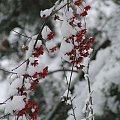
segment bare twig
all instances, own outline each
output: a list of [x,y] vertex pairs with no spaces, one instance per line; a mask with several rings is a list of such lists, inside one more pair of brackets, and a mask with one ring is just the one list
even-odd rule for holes
[[73,106],[73,99],[70,98],[70,101],[72,106],[71,106],[73,114],[72,114],[74,118],[74,120],[78,120],[76,118],[75,112],[75,108]]
[[63,63],[63,62],[62,58],[61,58],[63,71],[64,73],[65,79],[68,86],[68,81],[67,76],[65,70]]
[[2,68],[0,68],[1,71],[8,73],[17,74],[17,73],[10,71],[6,70]]
[[13,97],[12,95],[11,97],[10,97],[4,101],[5,102],[0,103],[0,105],[5,104],[6,104],[7,101]]
[[70,77],[70,80],[68,84],[68,89],[67,98],[68,100],[70,89],[72,79],[73,71],[74,64],[73,64]]
[[5,115],[4,115],[0,117],[1,120],[2,118],[2,120],[6,117],[10,115],[10,113]]
[[67,5],[71,3],[72,2],[68,3],[67,3],[63,5],[63,6],[58,9],[54,11],[46,18],[45,18],[41,27],[39,33],[37,37],[34,45],[34,50],[35,48],[35,47],[39,39],[42,41],[43,45],[45,45],[45,43],[42,37],[41,33],[45,25],[49,19],[49,18],[55,14],[60,10],[66,6]]
[[11,30],[14,32],[22,36],[27,38],[32,39],[32,37],[27,36],[18,32],[14,30]]
[[55,74],[53,73],[60,72],[71,72],[78,73],[80,71],[67,69],[64,68],[64,70],[62,69],[55,70],[48,73],[48,75]]
[[[88,84],[88,88],[89,94],[91,94],[91,86],[89,76],[89,71],[90,59],[89,60],[87,68],[87,72],[85,73],[86,75],[85,79],[87,80]],[[92,106],[93,104],[92,96],[90,95],[89,102],[90,100],[90,105]],[[91,106],[91,110],[90,111],[93,116],[94,113],[93,108]],[[93,118],[94,116],[90,119],[93,120],[95,119]],[[89,107],[86,107],[86,111],[88,108]],[[88,117],[86,114],[85,117]]]
[[11,70],[13,71],[18,68],[25,63],[29,61],[29,59],[28,59],[24,61],[20,64],[20,65],[13,69]]

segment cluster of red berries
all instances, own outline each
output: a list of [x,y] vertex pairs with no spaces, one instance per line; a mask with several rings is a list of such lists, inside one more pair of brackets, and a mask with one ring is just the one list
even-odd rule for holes
[[35,48],[35,50],[33,54],[34,57],[38,58],[39,56],[44,54],[44,49],[42,45],[39,47]]
[[[21,88],[18,88],[18,94],[22,96],[25,96],[24,100],[25,104],[25,107],[16,114],[17,115],[17,119],[19,119],[19,117],[26,115],[24,116],[29,116],[27,117],[31,120],[37,120],[38,114],[38,104],[35,102],[29,99],[28,100],[28,95],[27,90],[29,90],[29,92],[34,92],[36,86],[38,85],[40,78],[45,78],[48,74],[48,67],[45,67],[42,72],[35,72],[32,76],[28,74],[24,74],[23,77],[24,77],[23,80],[23,84]],[[37,59],[38,57],[43,55],[44,54],[44,50],[42,45],[39,46],[41,47],[36,47],[33,52],[32,56],[35,60],[32,62],[31,63],[29,59],[28,65],[35,67],[36,67],[40,64],[39,63]],[[25,84],[28,79],[31,81],[29,82],[30,84],[29,88],[26,88]]]
[[33,101],[29,100],[28,102],[25,98],[24,101],[26,104],[24,109],[20,110],[17,114],[17,119],[20,119],[18,118],[25,115],[29,115],[30,120],[37,120],[38,114],[38,104]]

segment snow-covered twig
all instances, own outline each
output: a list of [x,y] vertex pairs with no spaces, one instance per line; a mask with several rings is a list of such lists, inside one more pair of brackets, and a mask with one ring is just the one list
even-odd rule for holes
[[[91,118],[91,120],[94,120],[94,113],[92,105],[93,105],[92,94],[90,80],[89,76],[89,72],[90,58],[88,61],[87,69],[84,76],[86,81],[87,81],[88,85],[88,87],[89,95],[85,104],[85,119],[88,120],[86,119]],[[92,117],[90,117],[88,116],[92,115]]]

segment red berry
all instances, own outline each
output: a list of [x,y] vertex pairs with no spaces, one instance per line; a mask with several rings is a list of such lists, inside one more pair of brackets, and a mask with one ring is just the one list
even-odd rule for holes
[[87,11],[91,9],[92,8],[91,7],[89,5],[83,8]]

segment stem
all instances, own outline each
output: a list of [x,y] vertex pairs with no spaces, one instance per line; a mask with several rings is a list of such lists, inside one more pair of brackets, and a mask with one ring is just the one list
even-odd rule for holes
[[68,89],[67,98],[67,100],[69,95],[70,89],[70,87],[72,79],[73,70],[74,64],[73,64],[70,77],[70,80],[68,84]]
[[[48,75],[50,75],[56,73],[56,72],[65,72],[66,71],[66,72],[74,72],[74,73],[78,73],[78,71],[77,70],[70,70],[70,69],[66,69],[64,68],[64,69],[58,69],[58,70],[55,70],[48,73]],[[67,76],[65,75],[66,78]],[[66,79],[67,79],[67,78]]]
[[0,68],[1,71],[8,73],[17,74],[17,73],[5,70],[5,69]]
[[67,3],[58,9],[54,11],[50,14],[51,15],[46,18],[45,19],[40,29],[39,33],[37,37],[34,45],[34,50],[38,40],[40,39],[42,41],[43,45],[45,45],[44,40],[43,41],[41,33],[43,29],[49,18],[55,14],[61,9],[65,7],[67,5],[71,3],[72,2],[68,3]]
[[75,112],[75,108],[73,108],[73,101],[70,97],[71,106],[72,104],[72,109],[74,120],[78,120],[76,118]]
[[5,115],[4,115],[0,117],[1,120],[2,118],[2,120],[6,117],[10,115],[10,113]]
[[68,85],[68,81],[67,76],[65,70],[63,63],[62,58],[61,58],[63,71],[64,71],[64,74],[67,85]]
[[[88,84],[88,89],[90,95],[91,93],[91,88],[89,76],[89,70],[90,60],[89,60],[87,68],[87,70],[86,75],[87,73],[86,77]],[[90,97],[90,104],[93,105],[93,102],[91,94]],[[93,108],[91,106],[91,114],[93,115],[94,111],[93,113]],[[94,116],[92,118],[92,120],[95,120],[93,118]]]
[[30,59],[28,59],[26,60],[20,64],[20,65],[13,69],[11,70],[13,71],[18,68],[22,65]]
[[22,36],[27,38],[32,39],[32,37],[27,36],[18,32],[14,30],[11,30],[14,32]]

